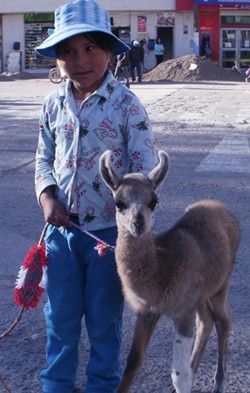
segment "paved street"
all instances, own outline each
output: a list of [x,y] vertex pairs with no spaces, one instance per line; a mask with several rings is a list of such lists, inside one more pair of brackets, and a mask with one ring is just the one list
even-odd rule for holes
[[[155,222],[155,230],[159,231],[172,225],[180,216],[188,204],[203,198],[215,198],[224,201],[239,220],[241,229],[241,243],[231,283],[230,300],[232,307],[232,327],[228,355],[228,382],[227,393],[250,393],[249,356],[250,333],[249,329],[250,317],[250,265],[249,261],[250,251],[250,143],[250,84],[232,82],[200,83],[134,84],[130,87],[140,98],[149,113],[155,132],[157,147],[168,152],[171,164],[169,174],[162,189]],[[14,81],[0,81],[0,196],[1,204],[0,229],[0,334],[8,327],[19,311],[13,301],[13,289],[18,271],[30,246],[39,238],[43,225],[43,216],[35,198],[33,181],[34,173],[34,156],[38,134],[37,125],[41,103],[44,96],[57,87],[45,79]],[[0,393],[8,392],[1,383],[2,378],[12,393],[41,393],[38,375],[45,362],[46,334],[42,311],[46,296],[44,295],[36,309],[25,312],[21,322],[11,334],[0,342]],[[173,331],[171,321],[162,318],[150,343],[142,369],[130,393],[171,393],[170,381]],[[193,393],[211,393],[216,360],[216,337],[214,333],[194,384]],[[124,322],[124,334],[122,356],[124,363],[130,346],[135,318],[135,314],[126,307]],[[86,335],[84,330],[80,352],[80,369],[78,377],[79,386],[83,386],[85,379],[83,370],[89,351]]]

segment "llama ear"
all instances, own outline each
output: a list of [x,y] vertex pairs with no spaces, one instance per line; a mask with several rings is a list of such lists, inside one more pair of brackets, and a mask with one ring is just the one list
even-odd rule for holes
[[147,177],[151,182],[155,190],[158,186],[159,186],[167,174],[169,167],[169,158],[167,153],[161,150],[158,152],[159,162],[156,167],[151,170]]
[[110,164],[111,158],[111,150],[106,150],[101,156],[99,162],[99,171],[104,181],[109,188],[113,191],[117,190],[118,186],[119,186],[121,177],[113,170]]

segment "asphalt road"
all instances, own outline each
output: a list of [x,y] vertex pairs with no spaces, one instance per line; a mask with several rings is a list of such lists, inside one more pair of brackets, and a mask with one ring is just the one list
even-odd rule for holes
[[[142,100],[151,118],[154,127],[157,147],[165,150],[170,154],[171,165],[169,174],[163,186],[154,229],[158,231],[171,226],[180,216],[186,205],[202,198],[215,198],[224,201],[240,221],[241,241],[230,289],[230,300],[232,308],[232,325],[228,353],[228,380],[227,393],[250,393],[249,357],[250,331],[249,249],[250,217],[250,113],[249,109],[250,95],[250,86],[244,83],[205,83],[135,84],[130,87]],[[39,238],[43,225],[43,216],[35,198],[33,181],[34,175],[34,156],[38,133],[37,122],[43,97],[55,87],[46,78],[15,81],[0,81],[0,196],[1,204],[0,229],[0,334],[8,327],[19,311],[13,301],[13,289],[18,271],[30,246]],[[0,393],[40,393],[39,371],[44,367],[46,338],[42,309],[46,299],[45,294],[36,309],[27,311],[14,331],[0,342]],[[130,393],[171,393],[170,375],[171,371],[173,329],[171,321],[161,318],[147,351],[143,367]],[[193,393],[207,393],[212,391],[212,378],[215,371],[216,357],[216,336],[214,332],[194,384]],[[125,362],[131,341],[135,319],[135,314],[126,307],[124,318],[124,332],[122,358]],[[84,367],[89,352],[86,333],[83,329],[78,380],[79,387],[85,385]],[[9,391],[3,386],[2,380],[8,387]]]

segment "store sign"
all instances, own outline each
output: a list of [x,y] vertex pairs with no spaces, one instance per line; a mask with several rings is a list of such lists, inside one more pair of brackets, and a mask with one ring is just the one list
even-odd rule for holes
[[245,5],[250,5],[250,1],[248,0],[240,0],[242,1],[234,0],[195,0],[195,4],[204,5],[224,5],[228,6],[229,5],[234,6],[234,5],[238,6]]
[[175,20],[174,16],[171,15],[167,13],[158,13],[157,16],[157,26],[161,27],[164,26],[175,26]]
[[24,14],[24,21],[25,23],[36,22],[54,22],[54,13],[30,13],[28,14]]
[[219,5],[219,8],[225,10],[223,9],[230,10],[228,9],[233,10],[250,10],[250,2],[249,5],[238,5],[240,4],[234,5]]

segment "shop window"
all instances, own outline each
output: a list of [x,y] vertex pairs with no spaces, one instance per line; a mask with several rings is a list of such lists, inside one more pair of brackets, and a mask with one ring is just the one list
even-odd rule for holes
[[25,28],[25,69],[34,69],[51,68],[56,66],[56,60],[43,57],[39,55],[35,52],[35,48],[43,42],[48,36],[48,29],[53,28],[54,24],[54,14],[52,13],[47,14],[42,13],[38,14],[36,13],[32,14],[24,14]]
[[243,24],[250,24],[250,16],[236,15],[238,16],[221,16],[221,24],[222,26],[231,25],[238,24],[236,25]]
[[236,31],[234,30],[225,30],[224,29],[223,34],[222,44],[224,48],[235,48],[236,42]]

